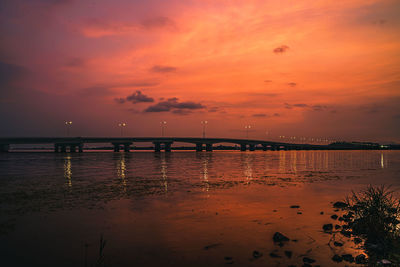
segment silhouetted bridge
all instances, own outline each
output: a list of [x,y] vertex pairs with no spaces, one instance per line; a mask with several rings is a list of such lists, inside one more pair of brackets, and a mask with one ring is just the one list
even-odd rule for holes
[[0,138],[0,152],[8,152],[10,148],[10,145],[17,145],[24,144],[28,145],[37,144],[54,144],[54,152],[82,152],[83,150],[84,144],[93,143],[108,143],[112,144],[115,152],[119,152],[122,148],[126,152],[131,151],[133,143],[153,143],[155,153],[164,150],[167,152],[171,151],[171,146],[174,142],[194,144],[196,151],[212,151],[215,144],[229,143],[240,146],[240,150],[244,151],[248,150],[253,151],[258,147],[263,150],[300,150],[329,149],[329,146],[324,145],[296,144],[262,140],[240,139],[218,138],[196,138],[174,137],[122,137],[118,138],[102,137],[38,137],[24,138],[21,137],[17,138]]

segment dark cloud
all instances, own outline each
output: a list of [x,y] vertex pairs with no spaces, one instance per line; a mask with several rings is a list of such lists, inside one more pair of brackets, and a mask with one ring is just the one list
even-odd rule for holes
[[271,83],[273,81],[271,80],[264,80],[265,83]]
[[171,66],[155,65],[150,69],[151,72],[162,73],[167,73],[174,72],[178,69],[175,67]]
[[309,109],[315,111],[320,111],[328,109],[328,106],[322,105],[316,104],[318,105],[311,105],[303,103],[292,104],[284,103],[285,108],[287,109],[298,108]]
[[26,68],[17,65],[5,63],[0,61],[0,86],[7,86],[14,82],[15,81],[17,81],[23,77],[27,72]]
[[144,112],[168,112],[170,111],[176,114],[187,115],[191,110],[202,109],[206,107],[200,103],[193,102],[191,101],[181,102],[180,103],[178,98],[170,98],[168,99],[160,102],[154,105],[152,105],[145,109]]
[[267,117],[267,114],[259,113],[251,115],[254,117]]
[[276,117],[280,117],[280,114],[278,113],[274,113],[273,116]]
[[297,83],[291,82],[287,84],[290,85],[288,86],[294,87],[298,84]]
[[278,47],[274,49],[273,48],[273,52],[277,54],[284,53],[290,48],[286,45],[282,45]]
[[69,67],[75,68],[78,67],[83,67],[85,64],[86,63],[84,59],[78,57],[74,57],[67,61],[66,66]]
[[210,107],[208,110],[208,112],[215,112],[219,111],[219,108],[217,107]]
[[132,102],[133,104],[140,103],[145,103],[154,102],[154,99],[145,95],[139,90],[136,91],[136,92],[126,97],[126,101]]
[[122,104],[126,102],[126,99],[124,98],[115,98],[114,101],[119,104]]
[[144,28],[151,29],[167,27],[175,27],[175,25],[174,21],[167,17],[155,17],[157,18],[153,18],[142,21],[141,24]]

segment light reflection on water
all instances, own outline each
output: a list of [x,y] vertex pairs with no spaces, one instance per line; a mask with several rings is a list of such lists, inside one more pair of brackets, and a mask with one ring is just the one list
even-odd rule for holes
[[[311,246],[320,264],[326,265],[332,262],[322,256],[331,253],[325,246],[330,236],[320,236],[321,224],[329,221],[330,201],[340,200],[352,189],[356,190],[368,184],[391,184],[393,190],[400,189],[400,151],[308,151],[226,152],[216,151],[211,153],[181,152],[164,153],[142,152],[122,153],[98,152],[58,154],[52,153],[16,153],[0,154],[0,225],[10,222],[14,229],[0,232],[0,250],[9,255],[16,257],[16,251],[23,249],[33,250],[26,255],[30,264],[34,253],[38,252],[31,240],[37,240],[35,233],[41,231],[41,244],[51,252],[55,265],[63,265],[56,259],[65,259],[65,266],[74,264],[81,265],[80,250],[64,255],[61,249],[71,249],[71,244],[80,244],[90,240],[94,243],[99,233],[104,233],[110,240],[109,256],[114,255],[115,266],[134,261],[140,265],[157,266],[170,260],[191,266],[200,257],[197,266],[207,265],[218,266],[224,263],[223,256],[236,255],[238,265],[265,265],[269,253],[274,247],[268,243],[274,231],[281,231],[293,236],[298,235],[300,245],[288,247],[296,253],[304,253],[305,246]],[[257,248],[266,255],[255,262],[248,261],[251,250]],[[58,251],[50,245],[55,240],[52,234],[46,234],[45,231],[58,231],[58,239],[62,244]],[[219,244],[217,249],[204,252],[203,247],[214,243]],[[289,208],[293,204],[300,204],[303,216]],[[152,262],[151,251],[158,251],[160,260]],[[347,246],[345,251],[354,251],[358,248]],[[46,259],[38,260],[38,265],[45,265]],[[327,215],[322,217],[319,210],[324,210]],[[64,233],[57,229],[71,229]],[[279,259],[286,264],[289,260]],[[309,237],[315,240],[310,244]]]

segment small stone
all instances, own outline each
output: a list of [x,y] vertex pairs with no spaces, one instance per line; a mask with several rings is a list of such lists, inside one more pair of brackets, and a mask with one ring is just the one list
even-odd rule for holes
[[362,241],[362,239],[357,237],[358,238],[354,238],[354,243],[357,244],[361,243]]
[[338,262],[342,262],[343,260],[341,256],[340,258],[340,256],[335,254],[332,258],[333,261]]
[[337,224],[336,223],[335,228],[336,230],[341,228],[341,226]]
[[336,242],[335,240],[334,245],[335,246],[339,247],[343,246],[343,243],[339,242]]
[[315,261],[316,260],[306,257],[304,257],[303,260],[304,263],[314,263]]
[[323,215],[325,213],[322,211],[321,210],[320,215]]
[[390,265],[392,262],[386,259],[382,259],[380,262],[381,264],[386,265]]
[[333,225],[331,224],[324,224],[323,227],[322,227],[325,232],[329,232],[332,231],[333,227]]
[[294,205],[290,206],[290,208],[300,208],[300,206],[298,205]]
[[271,256],[269,257],[276,258],[280,258],[282,257],[273,252],[272,251],[269,255]]
[[254,251],[253,252],[253,258],[257,259],[261,257],[262,256],[264,255],[260,252],[256,250]]
[[276,232],[273,236],[273,241],[276,242],[282,242],[289,241],[290,239],[279,232]]
[[339,217],[338,221],[339,220],[340,221],[344,221],[344,218],[343,217]]
[[354,257],[350,254],[345,254],[343,255],[342,256],[343,260],[351,263],[354,262]]
[[297,214],[302,214],[302,212],[297,212]]
[[344,202],[338,201],[339,202],[335,202],[333,205],[334,208],[345,208],[349,205],[348,204]]
[[361,254],[355,257],[355,262],[358,264],[366,264],[367,262],[366,256],[363,254]]
[[290,259],[292,256],[292,252],[290,251],[284,251],[284,253],[286,256],[287,257]]
[[273,212],[277,212],[277,210],[273,210]]
[[335,214],[330,217],[335,220],[338,218],[338,217],[339,216]]

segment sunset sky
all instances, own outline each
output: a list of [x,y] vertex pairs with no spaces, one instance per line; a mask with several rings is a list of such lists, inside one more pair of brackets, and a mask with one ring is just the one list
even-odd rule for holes
[[127,122],[125,133],[130,136],[157,136],[161,134],[160,121],[167,121],[166,134],[170,136],[202,136],[201,120],[208,120],[207,136],[245,138],[245,125],[252,125],[249,138],[268,139],[281,135],[303,137],[322,137],[344,140],[400,142],[400,2],[396,0],[358,0],[338,1],[316,0],[224,1],[110,0],[1,0],[0,8],[0,136],[62,136],[66,134],[64,121],[73,121],[71,134],[75,136],[119,136],[118,122]]

